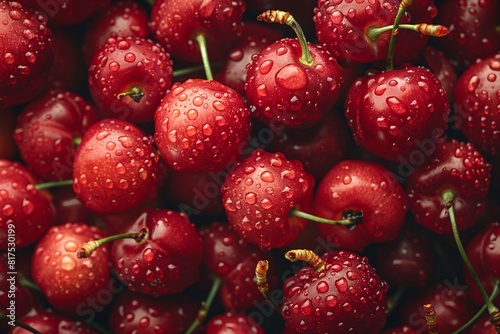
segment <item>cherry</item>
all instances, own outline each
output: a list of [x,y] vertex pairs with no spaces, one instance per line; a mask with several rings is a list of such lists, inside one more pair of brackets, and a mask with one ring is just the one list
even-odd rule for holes
[[286,322],[288,328],[293,329],[293,333],[329,333],[333,331],[337,333],[379,333],[384,326],[387,313],[387,283],[378,276],[374,268],[368,263],[367,259],[349,251],[337,251],[327,253],[320,257],[309,251],[299,250],[293,250],[286,253],[285,257],[292,261],[302,260],[307,261],[309,265],[301,269],[294,275],[286,280],[283,285],[284,301],[281,307],[281,313]]
[[[204,255],[203,264],[209,271],[224,281],[219,294],[226,310],[249,311],[255,309],[255,303],[262,302],[262,295],[253,281],[255,267],[262,258],[272,258],[272,255],[264,253],[255,245],[240,237],[234,230],[231,225],[215,222],[200,230],[204,245]],[[270,287],[274,288],[277,283],[276,272],[271,275],[268,274]]]
[[418,225],[407,221],[403,226],[398,236],[395,240],[382,244],[376,248],[376,261],[375,266],[380,276],[389,283],[390,286],[424,287],[429,285],[433,280],[435,272],[435,264],[433,246],[428,234]]
[[439,6],[439,13],[434,21],[451,28],[448,35],[440,39],[436,45],[439,49],[443,50],[453,65],[458,71],[462,71],[474,63],[477,58],[484,58],[500,50],[500,36],[496,28],[499,22],[497,13],[500,11],[500,3],[495,0],[466,0],[462,1],[446,0]]
[[308,129],[304,130],[288,130],[276,132],[273,141],[270,143],[269,150],[283,153],[287,158],[301,161],[305,171],[311,174],[317,181],[321,180],[331,167],[345,159],[353,144],[352,136],[346,121],[336,110],[330,110],[321,120],[319,124],[315,125]]
[[169,54],[165,52],[161,46],[151,40],[139,37],[129,36],[125,37],[109,38],[106,43],[99,48],[92,60],[89,70],[88,77],[90,91],[94,100],[99,107],[107,116],[119,118],[141,123],[152,121],[155,111],[166,92],[171,87],[173,72]]
[[17,124],[17,113],[9,109],[0,111],[0,159],[13,160],[18,159],[19,155],[18,149],[14,139],[14,136],[12,135]]
[[295,207],[307,211],[310,207],[314,182],[313,177],[304,172],[301,162],[289,160],[281,153],[270,153],[257,149],[237,163],[227,176],[225,181],[221,188],[223,202],[228,220],[238,234],[263,248],[276,248],[284,246],[295,240],[305,226],[306,221],[298,217],[290,217],[290,211]]
[[407,180],[407,190],[411,211],[414,215],[417,222],[434,232],[442,234],[448,234],[452,232],[446,205],[448,201],[442,198],[447,193],[453,196],[453,204],[456,214],[458,230],[464,230],[474,225],[485,206],[485,199],[489,188],[491,167],[472,144],[459,142],[455,139],[451,141],[437,144],[433,153],[421,166],[417,167]]
[[408,200],[403,188],[390,172],[380,165],[370,162],[358,160],[344,160],[333,167],[319,183],[314,200],[314,213],[319,216],[332,219],[342,219],[357,211],[363,211],[361,222],[351,227],[319,224],[317,226],[321,236],[338,247],[351,250],[362,251],[368,244],[384,242],[395,239],[404,221],[408,205]]
[[199,79],[190,79],[182,83],[175,83],[172,88],[162,100],[154,116],[155,126],[155,141],[163,158],[173,169],[182,172],[201,172],[220,171],[230,167],[243,151],[249,138],[251,129],[250,112],[242,97],[234,90],[215,81]]
[[401,162],[416,160],[415,153],[425,153],[439,141],[447,127],[448,115],[450,110],[446,94],[439,80],[427,68],[410,66],[359,79],[351,86],[346,101],[345,113],[356,141],[361,147],[374,154],[390,161]]
[[44,94],[27,105],[19,116],[17,128],[15,129],[14,136],[23,160],[32,168],[34,172],[42,178],[53,181],[64,180],[72,177],[73,170],[73,161],[76,151],[75,138],[80,138],[90,125],[97,121],[97,116],[95,108],[78,95],[68,91],[52,90]]
[[3,58],[0,68],[0,107],[16,105],[27,102],[47,88],[48,84],[47,78],[54,58],[52,47],[52,35],[46,24],[45,18],[39,13],[14,1],[0,1],[0,18],[3,28],[0,33],[0,39],[2,43],[0,47],[0,53]]
[[264,330],[258,325],[253,323],[247,315],[229,312],[224,314],[218,315],[214,317],[207,323],[205,331],[206,334],[265,334]]
[[481,318],[473,325],[471,329],[470,334],[496,334],[498,333],[494,326],[487,315]]
[[247,66],[251,61],[252,55],[259,52],[266,47],[277,40],[281,39],[283,36],[275,30],[257,23],[251,22],[246,22],[243,28],[242,36],[238,37],[233,49],[227,52],[223,67],[216,76],[216,80],[225,85],[235,90],[244,97],[245,91],[244,85],[246,81],[247,71]]
[[156,197],[159,182],[164,176],[164,172],[153,144],[153,140],[131,122],[118,119],[106,119],[91,125],[83,136],[80,144],[77,149],[73,169],[73,190],[87,207],[98,213],[116,213],[134,208],[143,203]]
[[55,216],[54,208],[50,196],[47,192],[36,190],[35,186],[37,181],[33,174],[24,166],[18,163],[0,159],[0,250],[6,250],[8,244],[12,241],[7,237],[13,234],[15,237],[15,247],[20,248],[25,247],[34,243],[40,239],[50,226],[54,224]]
[[105,44],[109,38],[126,37],[132,36],[144,38],[148,38],[148,17],[146,11],[136,2],[129,0],[121,0],[112,3],[109,7],[97,13],[87,24],[85,30],[84,43],[83,47],[85,63],[89,65],[93,57],[101,45]]
[[254,56],[247,70],[247,79],[245,85],[246,96],[254,116],[274,130],[281,127],[298,128],[304,128],[317,123],[326,112],[332,108],[338,97],[341,80],[337,62],[333,57],[320,48],[307,42],[300,27],[293,17],[289,13],[278,11],[267,11],[259,16],[257,19],[290,25],[295,31],[298,39],[282,39],[270,45]]
[[145,209],[140,212],[138,216],[124,227],[126,234],[114,236],[91,242],[82,246],[78,253],[78,258],[86,258],[100,245],[107,242],[116,240],[113,244],[111,252],[111,259],[112,265],[119,277],[131,291],[136,291],[156,297],[162,295],[179,293],[197,281],[199,277],[199,267],[201,263],[203,249],[199,233],[184,213],[163,209],[152,210]]
[[166,298],[159,299],[139,293],[128,291],[124,291],[115,300],[110,311],[109,326],[113,333],[142,333],[147,334],[170,333],[184,333],[197,314],[198,308],[197,303],[193,299],[183,295],[177,295]]
[[500,120],[497,111],[500,104],[500,52],[486,58],[479,62],[468,67],[467,69],[459,78],[454,91],[454,110],[457,115],[455,124],[464,134],[470,142],[480,149],[488,153],[495,155],[500,152],[500,140],[496,129],[496,125]]
[[388,329],[382,332],[382,334],[418,334],[418,332],[414,330],[409,326],[407,325],[402,326],[397,328]]
[[242,15],[246,8],[246,4],[242,1],[219,0],[207,1],[198,0],[188,2],[180,0],[170,1],[162,0],[154,2],[151,14],[150,26],[158,42],[164,46],[167,51],[177,58],[192,62],[198,62],[202,59],[196,38],[202,34],[206,40],[208,56],[211,60],[221,59],[232,46],[237,36],[241,35],[242,23]]
[[76,258],[76,253],[80,245],[90,240],[99,239],[102,235],[98,228],[81,223],[67,223],[63,225],[51,227],[38,243],[33,253],[32,264],[32,273],[34,281],[38,285],[49,302],[58,310],[67,314],[80,314],[86,306],[85,299],[89,297],[95,298],[102,290],[107,289],[110,279],[109,252],[107,247],[98,250],[90,257],[81,261]]
[[[97,334],[97,332],[81,321],[76,321],[50,310],[45,311],[38,311],[34,314],[28,314],[20,318],[21,321],[44,334],[67,334],[71,333],[78,334]],[[11,334],[30,334],[32,332],[17,326],[10,329],[8,333]]]
[[85,222],[94,222],[96,219],[96,213],[86,207],[82,201],[77,196],[71,187],[57,187],[53,193],[53,201],[55,209],[57,213],[56,218],[56,226],[68,222],[76,222],[80,221]]
[[438,79],[441,83],[445,91],[449,101],[453,101],[453,97],[454,91],[458,78],[455,70],[449,61],[445,56],[443,52],[436,49],[429,45],[426,45],[422,51],[422,56],[425,61],[426,67],[428,67]]

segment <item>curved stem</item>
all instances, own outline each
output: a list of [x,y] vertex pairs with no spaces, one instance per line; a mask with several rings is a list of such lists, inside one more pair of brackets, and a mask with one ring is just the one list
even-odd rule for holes
[[301,211],[295,208],[292,208],[289,213],[289,217],[298,217],[310,220],[319,223],[334,225],[338,225],[351,226],[358,224],[361,220],[363,215],[362,211],[358,211],[353,213],[354,214],[346,218],[339,220],[332,220],[320,217],[307,213]]
[[59,187],[64,186],[69,186],[73,184],[73,180],[71,179],[69,180],[58,181],[46,182],[35,185],[35,189],[39,191],[42,190],[49,188]]
[[195,37],[199,47],[201,55],[206,77],[209,80],[213,80],[213,76],[212,72],[208,55],[206,40],[205,35],[203,32],[198,32]]
[[387,59],[386,66],[386,71],[390,71],[393,70],[394,46],[395,48],[396,35],[398,31],[398,27],[403,16],[406,11],[406,8],[410,6],[413,2],[413,0],[402,0],[399,6],[397,14],[393,25],[390,39],[388,49]]
[[198,315],[185,333],[186,334],[192,334],[200,324],[202,324],[205,319],[210,308],[222,284],[222,280],[218,277],[215,277],[213,283],[206,300],[202,304],[202,306],[198,313]]
[[127,96],[129,96],[134,102],[139,103],[142,98],[145,94],[139,86],[131,86],[128,91],[117,94],[117,99],[121,99],[120,100]]
[[[14,320],[14,322],[15,326],[20,327],[34,334],[41,334],[41,332],[40,332],[34,328],[18,320]],[[0,313],[0,319],[5,320],[8,322],[11,320],[5,313],[1,312]]]
[[453,201],[455,197],[455,194],[453,190],[444,190],[441,195],[441,197],[446,204],[452,228],[454,238],[461,257],[465,265],[469,271],[477,286],[482,296],[488,311],[490,315],[496,312],[498,312],[498,308],[495,307],[492,302],[485,290],[483,285],[480,280],[476,272],[467,256],[465,249],[461,241],[457,226],[456,221],[453,204]]
[[[483,315],[487,308],[484,304],[481,309],[465,324],[457,330],[452,333],[453,334],[459,334],[461,333],[471,326]],[[500,292],[500,281],[497,280],[492,293],[491,294],[489,298],[493,300],[497,297]]]
[[116,240],[123,239],[134,239],[138,243],[143,242],[146,238],[148,234],[148,230],[144,228],[137,232],[126,233],[115,235],[110,236],[97,240],[93,240],[85,243],[77,252],[77,258],[81,259],[89,257],[92,253],[102,245]]

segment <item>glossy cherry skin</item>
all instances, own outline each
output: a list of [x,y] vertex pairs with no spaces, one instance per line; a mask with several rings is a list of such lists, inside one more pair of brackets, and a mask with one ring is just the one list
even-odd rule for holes
[[287,158],[301,161],[305,171],[309,173],[318,181],[337,163],[347,158],[348,153],[354,144],[351,133],[346,121],[341,114],[334,110],[329,110],[319,123],[306,130],[292,130],[276,132],[272,142],[270,143],[269,150],[283,153]]
[[397,328],[388,329],[382,332],[382,334],[418,334],[418,332],[412,329],[410,326],[405,325]]
[[247,66],[251,61],[252,55],[259,52],[270,44],[284,37],[277,31],[272,29],[267,26],[249,21],[243,27],[243,31],[242,36],[238,37],[233,48],[227,53],[223,67],[216,76],[216,80],[225,85],[235,90],[244,97],[245,91],[244,85],[246,81],[247,73]]
[[24,166],[18,163],[0,159],[0,250],[6,250],[9,242],[8,238],[9,234],[15,234],[15,248],[21,248],[32,244],[39,240],[47,230],[55,221],[55,212],[50,195],[45,191],[39,191],[34,188],[38,181],[33,174]]
[[234,90],[215,81],[199,79],[189,79],[182,83],[175,83],[172,88],[162,100],[154,115],[155,127],[155,141],[163,158],[174,170],[182,172],[216,172],[230,168],[239,157],[245,148],[250,135],[251,127],[250,111],[242,97]]
[[442,51],[436,49],[429,45],[426,45],[422,51],[422,56],[425,62],[425,66],[429,68],[440,81],[447,95],[450,102],[453,101],[453,97],[454,91],[458,78],[457,74],[455,70],[452,66],[449,60]]
[[164,46],[167,51],[177,58],[191,62],[201,62],[201,56],[196,39],[196,34],[203,34],[206,39],[208,56],[212,60],[221,59],[231,47],[237,36],[241,35],[242,23],[242,17],[247,5],[242,1],[219,0],[209,1],[196,0],[192,1],[175,0],[173,1],[161,0],[154,3],[151,14],[150,26],[158,42]]
[[302,50],[297,39],[286,38],[278,41],[270,45],[254,56],[247,70],[247,77],[245,85],[245,92],[252,111],[252,115],[273,129],[294,128],[304,128],[317,123],[324,114],[331,108],[338,98],[341,81],[338,65],[335,59],[323,50],[315,45],[308,43],[307,46],[311,54],[313,63],[308,65],[301,62]]
[[265,334],[264,330],[256,324],[254,324],[246,314],[241,314],[228,312],[224,314],[218,315],[214,317],[207,323],[205,331],[206,334]]
[[352,227],[348,227],[340,225],[316,224],[321,236],[338,247],[344,249],[359,251],[363,250],[368,244],[384,242],[395,239],[404,221],[408,206],[408,199],[401,184],[395,179],[391,172],[380,165],[370,162],[358,160],[344,160],[333,167],[320,182],[315,194],[313,212],[318,216],[330,219],[339,220],[349,216],[350,212],[362,211],[363,216],[360,222]]
[[74,160],[76,149],[74,138],[80,138],[87,129],[98,120],[97,111],[84,98],[68,91],[52,90],[33,101],[24,108],[18,119],[18,124],[14,134],[22,158],[34,171],[41,178],[52,181],[61,181],[72,178]]
[[185,295],[178,295],[160,299],[140,293],[128,291],[123,291],[116,299],[113,303],[110,313],[109,322],[110,328],[113,333],[122,333],[126,334],[139,333],[149,334],[168,333],[184,333],[189,327],[194,320],[199,310],[199,303],[193,299]]
[[293,276],[287,279],[283,285],[284,301],[281,307],[281,313],[286,322],[288,327],[293,329],[292,333],[379,333],[384,326],[387,313],[387,283],[378,276],[375,270],[368,262],[366,258],[347,251],[336,251],[324,254],[321,258],[326,262],[325,266],[318,270],[311,266],[307,266],[301,269]]
[[418,223],[437,233],[444,234],[452,233],[451,225],[445,203],[442,197],[443,191],[450,190],[456,194],[453,203],[458,230],[464,230],[474,225],[485,207],[485,199],[489,188],[491,167],[476,148],[471,143],[464,143],[453,140],[436,145],[436,149],[426,162],[414,170],[407,180],[407,191],[410,202],[410,209]]
[[202,259],[203,246],[199,233],[184,213],[164,209],[142,211],[138,217],[123,229],[127,232],[137,233],[143,228],[147,230],[146,240],[138,244],[134,239],[124,239],[115,241],[112,246],[111,255],[112,264],[119,277],[127,286],[131,290],[154,296],[179,293],[197,281],[199,277],[199,269]]
[[148,17],[146,11],[137,3],[130,0],[121,0],[113,3],[108,7],[95,15],[86,26],[85,31],[83,50],[84,52],[85,63],[90,64],[91,60],[98,49],[101,45],[105,44],[109,37],[113,38],[133,36],[144,38],[148,38]]
[[288,160],[282,153],[270,153],[263,150],[257,149],[237,163],[227,176],[221,191],[228,221],[239,235],[264,249],[276,248],[284,246],[294,241],[304,228],[306,223],[304,219],[296,217],[289,217],[289,212],[293,207],[309,211],[314,183],[312,176],[305,172],[300,162],[293,160]]
[[500,51],[500,41],[499,34],[495,27],[499,25],[499,19],[497,14],[500,10],[500,3],[495,0],[465,0],[461,1],[445,0],[439,7],[439,12],[435,20],[436,23],[449,27],[449,34],[439,39],[435,44],[439,49],[443,50],[457,71],[462,71],[475,62],[479,58],[483,58]]
[[0,112],[0,159],[15,160],[19,158],[19,154],[17,146],[14,139],[14,136],[12,135],[17,124],[17,113],[10,109],[5,109]]
[[74,160],[73,177],[73,188],[80,199],[89,208],[98,213],[116,213],[132,209],[147,201],[156,197],[159,182],[164,176],[165,172],[161,165],[158,154],[153,146],[153,140],[131,122],[118,119],[105,119],[92,125],[83,136]]
[[494,325],[493,324],[490,320],[489,316],[486,314],[477,321],[471,328],[470,334],[496,334],[497,332]]
[[27,102],[42,92],[48,85],[47,77],[54,58],[52,47],[52,35],[46,24],[46,20],[41,14],[34,11],[27,5],[23,6],[19,2],[9,1],[1,1],[0,6],[0,21],[3,22],[0,34],[1,45],[0,49],[3,59],[0,65],[0,107],[16,105]]
[[447,96],[439,80],[428,69],[421,67],[407,67],[359,79],[351,86],[346,100],[345,113],[356,142],[366,150],[385,159],[396,162],[413,161],[420,157],[414,157],[418,153],[428,154],[424,149],[430,145],[435,145],[443,135],[447,127],[448,116],[450,111]]
[[[155,111],[166,92],[172,86],[173,72],[170,56],[159,44],[145,38],[129,36],[125,37],[109,38],[106,43],[99,48],[92,60],[88,73],[88,80],[90,91],[94,100],[104,114],[109,117],[114,117],[140,123],[152,121]],[[131,91],[136,88],[142,96],[135,97],[131,95],[121,96],[120,94]]]
[[459,78],[454,91],[454,108],[456,116],[455,124],[464,134],[470,142],[483,151],[497,156],[500,152],[500,137],[496,129],[496,125],[500,122],[500,117],[498,112],[500,104],[500,52],[486,58],[479,62],[470,66]]
[[34,250],[32,261],[32,273],[34,282],[38,285],[49,302],[62,313],[74,315],[80,314],[88,306],[85,300],[89,297],[95,298],[101,290],[107,289],[111,276],[109,261],[109,247],[105,246],[98,249],[89,257],[85,259],[78,259],[75,254],[81,246],[88,241],[103,238],[102,234],[97,227],[87,225],[83,223],[65,223],[67,224],[52,227],[41,239]]
[[[49,309],[41,311],[39,310],[35,313],[26,315],[19,320],[37,330],[41,333],[48,334],[67,334],[71,333],[78,334],[96,334],[98,333],[82,321],[75,320],[55,312]],[[28,334],[33,333],[18,326],[11,328],[8,333],[11,334]]]

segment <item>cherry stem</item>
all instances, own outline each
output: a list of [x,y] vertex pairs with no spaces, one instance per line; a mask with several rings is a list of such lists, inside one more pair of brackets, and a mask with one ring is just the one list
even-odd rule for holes
[[[481,309],[465,324],[460,328],[452,333],[453,334],[459,334],[461,333],[474,324],[483,314],[486,310],[486,305],[483,305]],[[493,300],[497,297],[500,292],[500,280],[497,280],[495,285],[493,291],[490,296],[490,299]]]
[[320,217],[307,213],[301,211],[295,208],[292,208],[289,213],[289,217],[298,217],[310,220],[319,223],[327,224],[332,225],[337,225],[352,226],[358,224],[361,220],[363,216],[362,211],[357,211],[351,212],[344,218],[340,220],[332,220]]
[[122,99],[127,96],[131,97],[134,102],[139,103],[142,98],[145,94],[140,87],[136,86],[131,86],[128,91],[117,94],[117,99],[121,100]]
[[292,262],[300,261],[304,261],[308,263],[308,265],[312,266],[317,272],[324,268],[325,264],[325,261],[312,251],[307,249],[298,249],[294,250],[291,250],[285,253],[285,258]]
[[47,182],[46,182],[35,185],[35,189],[39,191],[42,190],[49,188],[61,187],[64,186],[69,186],[73,184],[73,180],[71,179],[67,180],[57,181]]
[[269,268],[269,264],[267,260],[260,260],[257,264],[255,270],[255,282],[259,290],[267,301],[272,305],[274,310],[279,314],[281,313],[278,306],[271,298],[268,292],[267,272]]
[[19,282],[22,286],[30,289],[34,291],[42,293],[42,291],[39,286],[32,281],[28,279],[23,275],[18,273],[17,278]]
[[72,144],[75,148],[79,146],[82,140],[82,138],[77,136],[75,137],[73,137],[72,140]]
[[313,59],[311,55],[307,44],[307,40],[304,33],[302,29],[298,23],[292,15],[288,12],[283,11],[279,10],[267,10],[259,15],[256,20],[263,21],[273,23],[285,24],[291,27],[294,31],[300,44],[302,53],[300,60],[300,62],[306,65],[311,66],[313,65]]
[[406,289],[406,287],[404,286],[399,286],[397,290],[388,300],[388,308],[389,312],[391,312],[395,309],[401,298]]
[[212,72],[208,55],[207,46],[206,40],[204,32],[198,32],[195,37],[199,47],[202,59],[203,67],[205,71],[206,78],[209,80],[213,80],[213,76]]
[[413,0],[401,0],[392,29],[391,36],[389,42],[387,58],[386,65],[386,71],[389,71],[393,70],[394,47],[395,47],[396,36],[398,32],[398,28],[401,20],[407,9],[413,2]]
[[82,245],[82,246],[77,252],[77,258],[81,259],[89,257],[92,253],[102,245],[116,240],[125,239],[134,239],[137,243],[141,243],[147,238],[148,232],[146,228],[142,228],[139,232],[135,232],[119,234],[106,237],[101,239],[89,241]]
[[[36,334],[42,334],[39,331],[23,322],[18,320],[14,320],[14,324],[18,327],[20,327],[26,330],[31,333]],[[11,320],[5,313],[1,312],[0,313],[0,319],[5,320],[8,322],[12,321]]]
[[423,308],[425,311],[425,316],[428,332],[428,334],[439,334],[437,318],[437,315],[432,304],[425,304],[424,303]]
[[186,334],[192,334],[200,324],[202,324],[206,318],[209,310],[219,290],[222,285],[222,281],[219,277],[215,277],[208,295],[206,300],[202,304],[201,309],[200,309],[196,318],[185,333]]
[[[411,30],[417,32],[421,33],[422,35],[436,37],[442,37],[448,34],[449,32],[448,28],[442,25],[435,25],[422,23],[420,24],[400,24],[398,28],[399,29]],[[376,40],[380,34],[389,31],[393,30],[394,25],[378,28],[374,28],[370,29],[368,35],[372,40]]]
[[469,260],[463,245],[461,241],[459,232],[457,227],[454,209],[453,205],[453,201],[456,195],[454,191],[450,189],[442,191],[441,196],[442,200],[446,203],[446,207],[448,212],[452,228],[454,238],[461,257],[465,265],[469,271],[477,286],[482,296],[490,316],[494,315],[499,313],[498,307],[494,306],[491,300],[485,290],[483,285],[480,280],[475,270]]

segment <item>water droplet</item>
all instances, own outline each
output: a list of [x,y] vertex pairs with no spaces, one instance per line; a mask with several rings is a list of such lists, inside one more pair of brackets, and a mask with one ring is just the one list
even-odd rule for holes
[[399,115],[404,114],[407,110],[405,106],[402,103],[397,97],[392,96],[387,98],[386,101],[390,109],[394,112]]
[[133,146],[133,143],[131,138],[127,136],[120,136],[119,138],[118,136],[118,141],[121,143],[124,148],[129,148]]
[[384,84],[381,84],[377,86],[374,92],[375,92],[376,95],[380,96],[384,94],[387,88],[388,87]]
[[152,249],[150,248],[148,248],[144,250],[143,254],[143,258],[146,262],[150,262],[152,261],[154,257],[154,253]]
[[339,292],[343,293],[347,292],[348,288],[348,283],[346,279],[345,278],[341,278],[335,281],[335,285],[337,288]]
[[304,70],[300,67],[294,64],[290,64],[285,66],[279,70],[277,74],[275,79],[277,84],[283,88],[292,90],[296,90],[304,88],[307,85],[308,81],[307,75]]
[[[64,248],[67,252],[76,252],[78,250],[79,246],[76,242],[72,241],[69,241],[65,243]],[[64,237],[63,233],[62,235],[61,233],[61,237]]]
[[107,131],[101,131],[103,132],[99,132],[96,136],[96,138],[99,142],[100,141],[104,139],[110,135],[111,135],[111,133]]
[[263,75],[267,74],[272,69],[274,62],[271,60],[265,60],[261,65],[259,68],[259,72]]
[[256,201],[257,197],[255,193],[251,192],[250,192],[245,195],[245,202],[250,205],[252,205],[256,203]]
[[212,105],[215,110],[219,111],[223,111],[225,110],[225,106],[222,102],[217,100],[218,101],[214,101]]
[[331,21],[333,24],[337,24],[337,25],[341,23],[344,18],[344,15],[338,10],[336,10],[332,12],[330,16]]
[[310,316],[311,315],[313,311],[311,299],[307,298],[300,304],[300,311],[303,315],[308,316]]
[[130,52],[125,54],[124,59],[125,61],[131,63],[135,61],[136,59],[136,57],[134,53],[130,53]]
[[324,281],[320,281],[317,285],[317,292],[320,293],[326,293],[329,289],[329,285]]
[[337,305],[338,301],[337,297],[333,295],[330,295],[325,298],[326,305],[330,307],[335,307]]
[[470,92],[474,92],[477,87],[479,84],[479,77],[475,75],[471,77],[467,85],[467,90]]
[[9,52],[5,53],[4,57],[4,61],[8,64],[13,64],[15,60],[15,58],[13,54]]
[[2,209],[2,213],[6,216],[9,216],[13,214],[14,212],[14,208],[11,204],[8,204],[4,205]]
[[343,182],[346,185],[350,184],[352,180],[351,176],[347,175],[345,177],[344,175]]
[[122,163],[118,163],[115,168],[115,170],[118,174],[122,175],[126,173],[126,169],[124,165]]
[[203,97],[199,96],[195,96],[197,97],[194,97],[192,102],[193,102],[194,105],[199,107],[200,105],[201,107],[204,101]]
[[109,70],[114,71],[112,72],[117,71],[121,68],[120,67],[119,63],[118,63],[114,61],[112,62],[110,62],[108,66]]
[[197,133],[197,128],[195,126],[191,125],[189,125],[186,129],[186,134],[191,137],[196,135]]
[[69,271],[73,270],[76,266],[77,264],[75,258],[68,256],[70,255],[66,255],[61,258],[61,268],[65,270]]
[[266,199],[261,200],[260,205],[261,203],[261,207],[267,210],[273,207],[273,203],[268,199],[264,198]]
[[265,181],[266,182],[270,182],[268,183],[274,182],[274,176],[271,172],[267,171],[263,171],[260,176],[261,180]]
[[18,20],[20,19],[22,15],[21,12],[20,12],[16,10],[11,10],[9,13],[10,18],[13,20]]
[[30,201],[26,199],[23,199],[22,207],[23,211],[26,215],[30,215],[33,212],[34,208],[34,204]]

